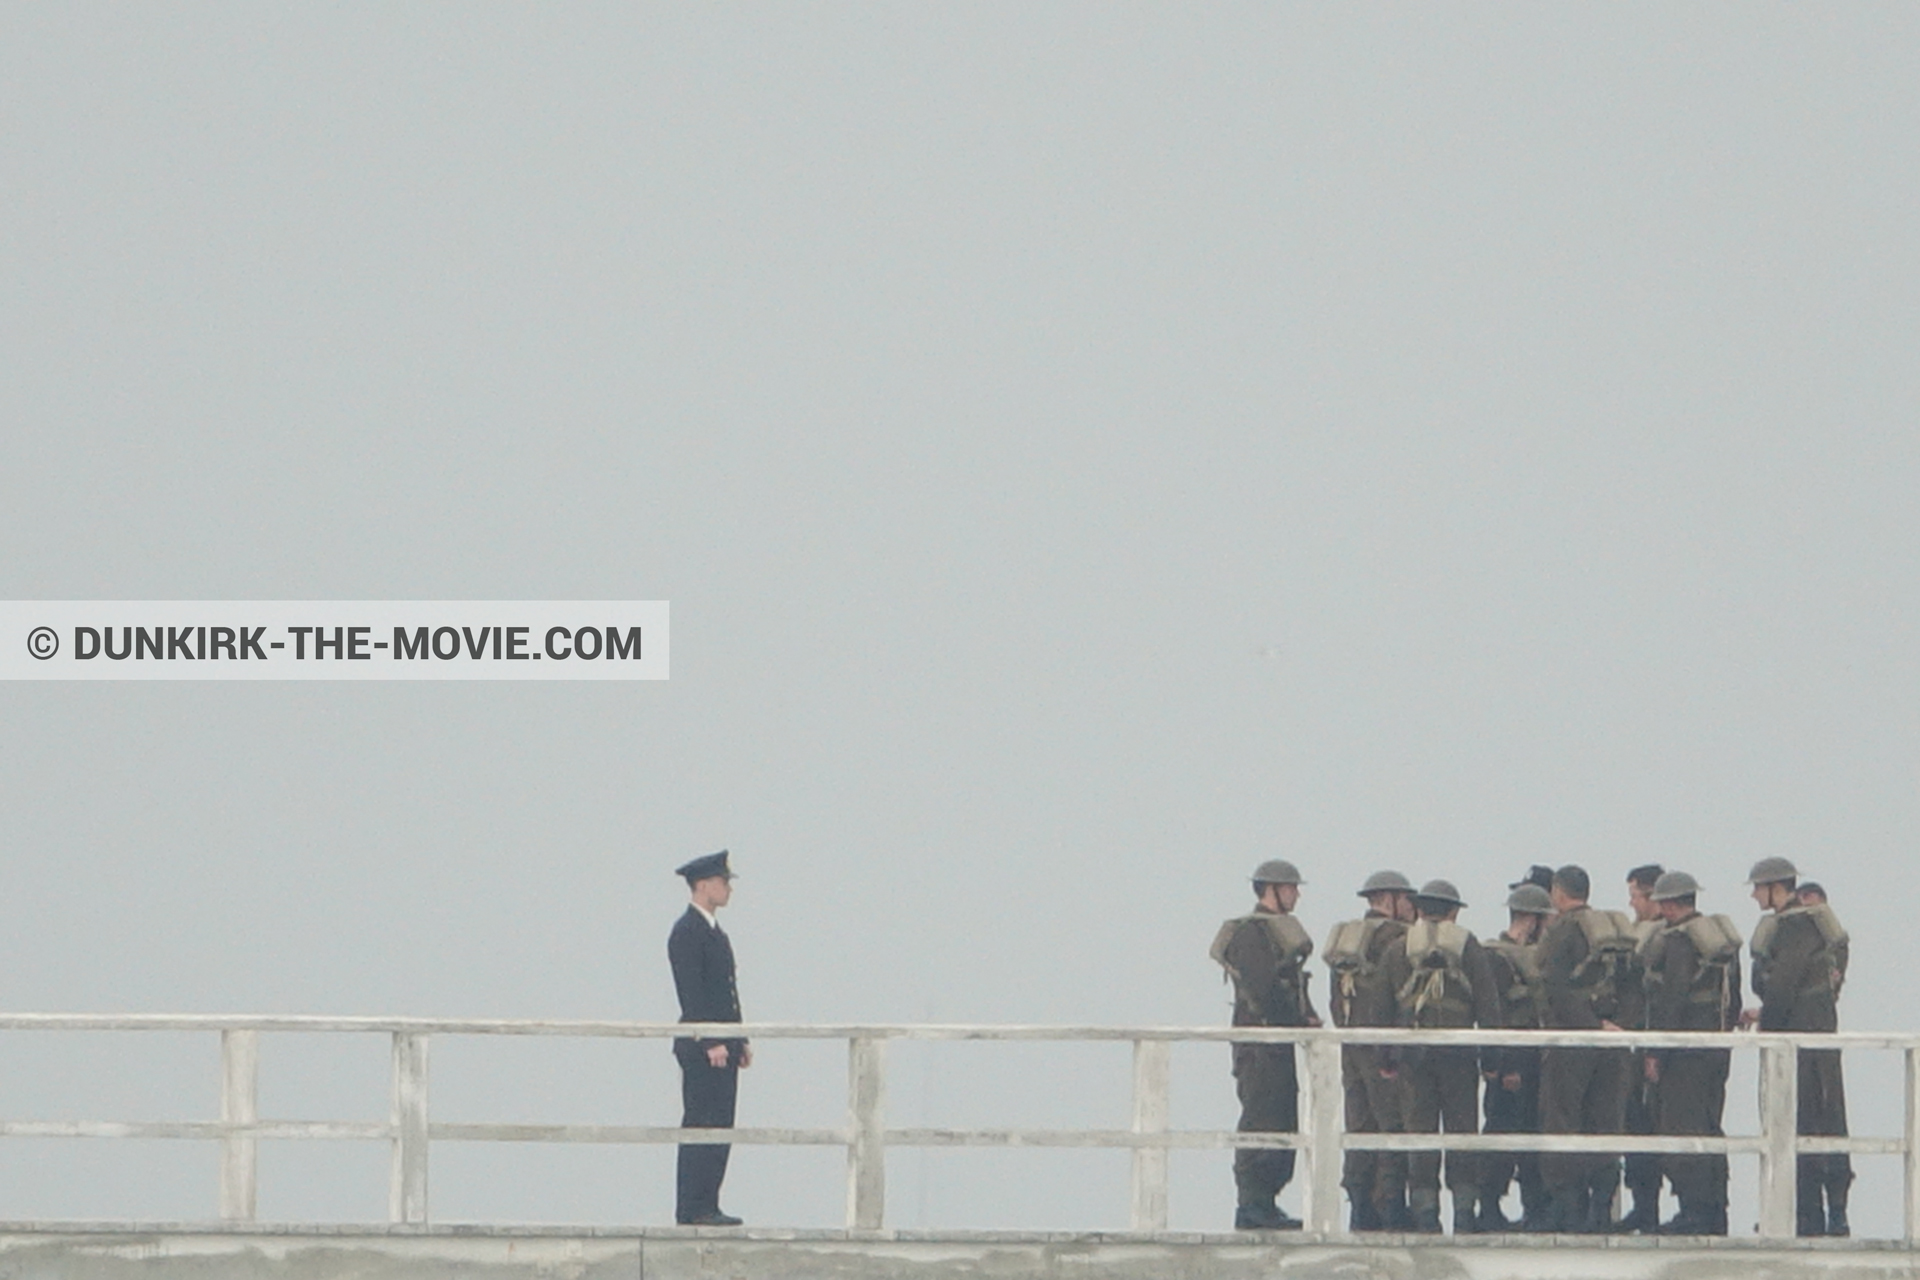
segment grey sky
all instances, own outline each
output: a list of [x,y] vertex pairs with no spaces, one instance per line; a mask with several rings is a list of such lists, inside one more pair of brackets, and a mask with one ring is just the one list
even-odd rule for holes
[[[0,14],[0,386],[0,598],[634,598],[673,602],[674,678],[640,686],[6,686],[0,817],[12,927],[0,934],[1,1003],[14,1008],[671,1017],[663,948],[684,857],[727,844],[745,875],[730,913],[749,1017],[1211,1023],[1226,1011],[1205,944],[1262,857],[1297,859],[1317,939],[1376,865],[1456,879],[1488,933],[1500,887],[1532,861],[1585,861],[1608,895],[1636,862],[1686,866],[1746,926],[1737,880],[1756,856],[1786,853],[1828,884],[1856,939],[1848,1025],[1910,1029],[1916,732],[1916,12],[1908,6],[514,8],[40,5]],[[663,1049],[443,1052],[435,1102],[474,1118],[671,1119],[673,1075]],[[665,1153],[435,1153],[435,1200],[449,1215],[662,1221]],[[1124,1165],[1024,1153],[895,1161],[896,1219],[1115,1225],[1124,1213]],[[0,1113],[205,1114],[214,1102],[209,1048],[116,1042],[108,1048],[1,1045]],[[1119,1123],[1123,1058],[967,1058],[898,1058],[894,1106],[994,1123]],[[212,1155],[39,1147],[0,1143],[8,1214],[211,1214]],[[384,1108],[381,1045],[267,1047],[265,1089],[301,1113]],[[269,1153],[262,1213],[378,1217],[381,1154]],[[743,1151],[728,1200],[756,1222],[832,1222],[840,1195],[827,1155]],[[826,1122],[843,1097],[831,1048],[766,1054],[744,1091],[750,1121]],[[1175,1225],[1223,1226],[1230,1182],[1215,1158],[1176,1164]],[[1177,1123],[1231,1118],[1223,1059],[1180,1057]],[[178,1186],[111,1172],[150,1157]]]

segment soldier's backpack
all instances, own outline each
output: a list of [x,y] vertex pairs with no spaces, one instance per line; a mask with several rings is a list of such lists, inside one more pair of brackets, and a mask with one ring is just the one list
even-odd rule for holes
[[1481,944],[1505,963],[1504,984],[1498,995],[1503,1015],[1509,1025],[1538,1026],[1541,1020],[1539,993],[1540,974],[1538,949],[1535,945],[1518,943],[1503,935],[1485,941]]
[[1234,984],[1238,1000],[1258,1006],[1258,999],[1248,1000],[1254,988],[1247,975],[1240,973],[1228,960],[1229,949],[1242,928],[1261,928],[1268,934],[1285,981],[1295,989],[1296,996],[1304,997],[1304,979],[1301,968],[1314,949],[1310,936],[1294,915],[1284,913],[1254,912],[1229,919],[1221,925],[1209,950],[1210,957],[1223,968],[1225,978]]
[[1587,942],[1587,953],[1571,973],[1571,984],[1585,992],[1595,1015],[1603,1019],[1612,1019],[1620,1010],[1623,996],[1638,985],[1638,950],[1640,941],[1632,924],[1623,913],[1589,908],[1573,915]]
[[1463,966],[1464,948],[1471,935],[1468,930],[1453,921],[1422,919],[1409,926],[1403,942],[1413,972],[1395,995],[1400,1007],[1409,1013],[1414,1026],[1471,1025],[1473,1011],[1472,986]]
[[[1690,1003],[1702,1005],[1719,1011],[1723,1022],[1743,940],[1733,921],[1728,916],[1696,914],[1677,928],[1694,951],[1698,964],[1685,999]],[[1667,925],[1651,935],[1640,954],[1649,986],[1665,980],[1657,966],[1658,954],[1666,937],[1676,930],[1675,926]]]
[[1320,955],[1334,977],[1336,996],[1332,1010],[1336,1026],[1349,1026],[1349,1013],[1360,987],[1374,976],[1378,963],[1373,954],[1373,940],[1378,928],[1392,922],[1384,916],[1370,915],[1335,925]]
[[1844,980],[1850,939],[1830,905],[1822,903],[1811,906],[1794,906],[1780,912],[1762,915],[1749,946],[1755,969],[1756,989],[1764,990],[1768,971],[1773,960],[1773,950],[1782,921],[1792,917],[1808,917],[1818,930],[1826,963],[1824,967],[1832,990],[1836,996]]

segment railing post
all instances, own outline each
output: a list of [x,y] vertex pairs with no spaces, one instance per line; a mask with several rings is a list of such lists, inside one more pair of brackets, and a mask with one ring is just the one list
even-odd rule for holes
[[1763,1147],[1760,1158],[1759,1199],[1759,1235],[1764,1239],[1790,1240],[1796,1236],[1796,1136],[1798,1117],[1798,1048],[1793,1042],[1777,1043],[1763,1034],[1760,1043],[1760,1124]]
[[1304,1221],[1306,1231],[1324,1236],[1335,1234],[1339,1229],[1344,1125],[1341,1044],[1330,1037],[1312,1037],[1302,1043],[1307,1078],[1308,1122],[1306,1128],[1308,1144],[1300,1154],[1306,1163]]
[[885,1040],[877,1036],[855,1036],[850,1040],[848,1080],[849,1130],[847,1170],[847,1224],[851,1230],[878,1230],[883,1226],[885,1189],[884,1078]]
[[393,1063],[391,1121],[393,1127],[389,1217],[393,1223],[420,1224],[427,1222],[428,1158],[428,1037],[418,1034],[396,1031],[393,1036]]
[[1904,1164],[1905,1168],[1905,1240],[1910,1247],[1920,1235],[1920,1048],[1909,1047],[1905,1052],[1906,1081],[1905,1138]]
[[[1133,1061],[1132,1130],[1135,1134],[1164,1133],[1168,1128],[1170,1109],[1171,1042],[1161,1040],[1135,1040]],[[1164,1147],[1135,1147],[1132,1154],[1132,1203],[1130,1224],[1134,1232],[1165,1231],[1168,1221],[1168,1150]]]
[[[258,1033],[252,1030],[226,1030],[221,1033],[222,1084],[221,1089],[221,1120],[230,1124],[249,1124],[257,1121]],[[221,1219],[229,1221],[252,1221],[256,1215],[257,1140],[252,1136],[230,1136],[223,1138],[219,1203]]]

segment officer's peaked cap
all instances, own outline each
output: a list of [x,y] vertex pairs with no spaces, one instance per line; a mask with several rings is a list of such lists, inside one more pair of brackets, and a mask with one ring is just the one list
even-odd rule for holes
[[1298,886],[1304,883],[1296,866],[1289,861],[1278,859],[1271,859],[1261,863],[1254,871],[1251,878],[1256,885],[1265,884]]
[[1554,910],[1548,890],[1530,881],[1523,881],[1514,887],[1505,905],[1511,911],[1542,915],[1553,914]]
[[1785,857],[1772,856],[1761,859],[1754,864],[1747,880],[1749,884],[1764,884],[1797,879],[1798,873],[1793,863]]
[[1461,899],[1455,885],[1443,879],[1433,879],[1422,885],[1415,896],[1417,900],[1425,900],[1460,907],[1468,905]]
[[1409,879],[1397,871],[1386,870],[1376,872],[1369,876],[1357,894],[1364,897],[1377,892],[1412,892],[1413,887]]
[[1553,876],[1553,868],[1540,864],[1530,865],[1527,875],[1518,880],[1509,884],[1509,889],[1517,889],[1529,884],[1539,887],[1542,891],[1550,890]]
[[723,850],[696,858],[677,868],[675,874],[684,877],[689,884],[711,877],[720,876],[730,880],[736,877],[728,863],[729,851]]
[[1662,874],[1656,881],[1650,893],[1651,899],[1657,902],[1673,900],[1696,894],[1700,891],[1700,886],[1694,877],[1682,871],[1669,871]]

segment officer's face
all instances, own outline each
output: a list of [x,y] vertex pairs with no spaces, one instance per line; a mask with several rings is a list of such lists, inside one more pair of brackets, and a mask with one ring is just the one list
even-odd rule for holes
[[1644,921],[1653,919],[1663,914],[1658,906],[1650,899],[1650,889],[1635,882],[1628,881],[1628,893],[1630,906],[1638,920]]
[[726,906],[731,897],[731,881],[729,877],[721,876],[713,876],[697,881],[694,886],[694,896],[710,910]]

